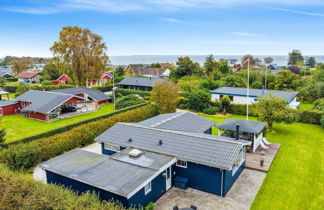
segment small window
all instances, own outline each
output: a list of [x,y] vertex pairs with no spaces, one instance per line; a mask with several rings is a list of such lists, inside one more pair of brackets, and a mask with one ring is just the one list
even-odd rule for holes
[[116,151],[120,151],[120,147],[118,146],[111,145],[107,144],[105,144],[105,149],[107,150]]
[[187,161],[179,160],[177,160],[176,165],[176,166],[180,167],[187,168]]
[[144,188],[145,192],[145,195],[149,193],[151,190],[151,182],[150,181],[147,185],[146,184]]

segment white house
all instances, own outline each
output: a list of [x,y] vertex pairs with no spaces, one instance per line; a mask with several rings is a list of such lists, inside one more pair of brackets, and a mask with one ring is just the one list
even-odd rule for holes
[[212,101],[220,101],[221,98],[227,95],[230,99],[232,103],[237,104],[251,104],[257,102],[258,98],[271,93],[272,94],[280,97],[286,101],[289,107],[293,109],[297,109],[300,103],[296,101],[296,98],[298,94],[298,92],[281,91],[275,90],[253,89],[249,89],[249,97],[247,97],[247,90],[246,88],[226,87],[222,87],[209,92],[212,94]]

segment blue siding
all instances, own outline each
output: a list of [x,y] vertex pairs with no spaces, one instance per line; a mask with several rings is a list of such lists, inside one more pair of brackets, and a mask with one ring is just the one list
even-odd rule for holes
[[222,173],[221,173],[220,169],[215,168],[202,165],[189,162],[187,162],[187,168],[184,168],[175,166],[176,176],[180,176],[184,177],[189,178],[189,186],[193,188],[212,193],[219,195],[221,195],[221,177]]
[[[102,154],[108,155],[112,155],[116,153],[116,151],[105,149],[104,144],[105,143],[101,143],[101,148]],[[123,150],[127,148],[127,147],[120,146],[120,150]]]
[[[162,173],[153,180],[151,181],[151,185],[152,191],[145,195],[145,191],[143,187],[140,191],[139,191],[133,196],[129,199],[130,206],[133,207],[138,207],[138,204],[142,204],[140,205],[145,206],[149,203],[152,202],[156,202],[166,191],[166,178],[162,175],[166,172],[164,170]],[[173,171],[171,167],[171,180],[173,180]]]
[[239,176],[245,167],[245,160],[233,176],[232,175],[232,171],[224,171],[224,191],[223,196],[225,196],[228,192]]
[[212,127],[210,128],[203,132],[206,134],[212,134]]
[[110,192],[97,188],[92,186],[60,175],[49,171],[46,171],[47,183],[50,183],[62,185],[71,189],[75,191],[79,194],[84,193],[82,192],[92,191],[98,194],[99,198],[102,200],[116,201],[121,203],[123,206],[127,207],[128,203],[127,198]]

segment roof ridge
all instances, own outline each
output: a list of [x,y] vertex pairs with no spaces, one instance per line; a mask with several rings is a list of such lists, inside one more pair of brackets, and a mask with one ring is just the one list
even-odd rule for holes
[[48,91],[34,90],[30,90],[28,91],[38,92],[47,93],[59,95],[76,96],[72,94],[58,92],[52,91]]
[[[210,140],[214,140],[222,142],[234,144],[243,145],[242,143],[235,141],[231,141],[220,139],[208,138],[207,136],[197,135],[197,133],[193,133],[182,131],[171,130],[155,128],[142,125],[138,123],[128,123],[118,122],[117,124],[127,125],[129,126],[141,128],[153,130],[176,134],[177,135],[188,136],[190,136],[185,134],[192,134],[191,136],[203,139]],[[218,137],[215,135],[210,135],[213,136]],[[207,133],[206,135],[208,135]]]
[[148,127],[155,127],[159,125],[163,124],[167,122],[180,116],[181,116],[187,112],[177,112],[179,113],[175,115],[166,119],[160,121]]

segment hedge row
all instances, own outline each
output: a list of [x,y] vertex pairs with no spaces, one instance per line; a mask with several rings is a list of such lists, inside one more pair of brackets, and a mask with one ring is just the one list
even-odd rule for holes
[[137,94],[145,98],[145,97],[150,96],[150,92],[148,91],[133,90],[131,89],[121,89],[119,88],[115,90],[116,96],[118,93],[124,96],[133,94]]
[[117,110],[113,112],[103,115],[85,120],[72,124],[62,127],[43,133],[36,135],[24,138],[20,140],[10,143],[11,145],[16,144],[20,144],[43,138],[49,137],[53,135],[65,132],[74,128],[80,125],[95,121],[107,118],[120,113],[138,108],[145,106],[148,103],[142,103],[140,104],[128,107],[123,109]]
[[158,114],[157,108],[152,105],[146,105],[146,106],[136,109],[120,113],[104,119],[99,120],[75,127],[69,131],[46,138],[44,138],[26,143],[25,144],[11,145],[0,151],[0,163],[4,163],[11,169],[16,170],[20,169],[24,170],[34,166],[41,162],[42,162],[61,154],[67,151],[93,143],[95,138],[113,125],[118,122],[136,122],[144,120],[154,116]]
[[2,87],[5,91],[12,93],[15,93],[18,87],[19,86],[5,85]]
[[0,209],[104,209],[119,210],[124,209],[122,206],[114,203],[105,201],[101,202],[96,194],[85,193],[79,196],[73,191],[54,185],[45,185],[32,179],[21,173],[11,171],[3,165],[0,165]]
[[111,84],[109,85],[95,86],[91,87],[92,89],[96,89],[101,91],[104,92],[112,91],[113,85]]

